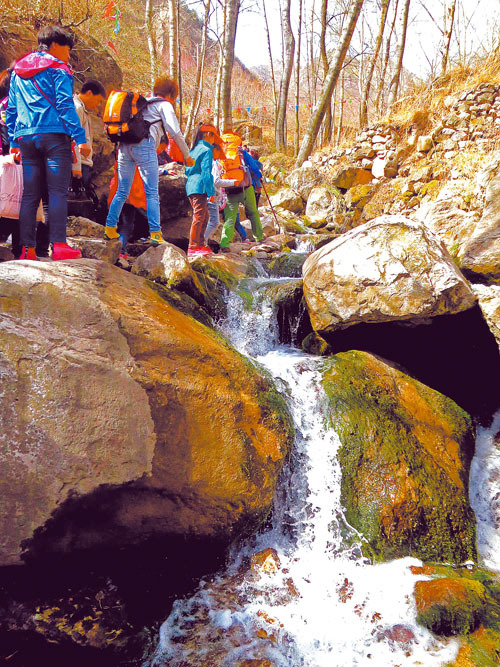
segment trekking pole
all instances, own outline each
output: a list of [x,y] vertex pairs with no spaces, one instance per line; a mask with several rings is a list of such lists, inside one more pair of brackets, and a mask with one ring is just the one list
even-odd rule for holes
[[276,213],[274,208],[271,202],[267,191],[264,182],[264,178],[262,178],[262,186],[266,196],[271,209],[277,226],[277,230],[279,234],[280,228]]

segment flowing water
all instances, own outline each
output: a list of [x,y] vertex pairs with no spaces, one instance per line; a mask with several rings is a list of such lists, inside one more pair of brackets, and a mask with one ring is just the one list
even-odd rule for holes
[[[201,585],[193,597],[175,602],[171,615],[161,627],[159,646],[152,664],[156,667],[218,666],[231,667],[246,664],[277,666],[340,667],[375,665],[379,667],[444,665],[455,658],[458,647],[456,640],[441,642],[415,623],[414,582],[427,577],[413,575],[408,566],[422,564],[416,559],[408,558],[372,566],[361,554],[361,537],[345,520],[340,499],[340,470],[336,455],[340,441],[334,429],[326,426],[323,411],[325,398],[320,380],[323,360],[280,345],[273,306],[258,291],[270,282],[259,278],[251,285],[252,303],[232,293],[228,305],[228,317],[221,327],[237,349],[270,371],[287,401],[295,423],[296,439],[290,459],[283,471],[274,504],[271,522],[263,531],[233,548],[226,571]],[[492,434],[500,429],[500,412],[491,430],[480,433],[478,453],[473,463],[472,478],[473,500],[479,521],[479,542],[488,553],[489,565],[499,567],[500,541],[494,525],[500,523],[500,475],[491,471],[500,469],[500,453],[492,454]],[[496,493],[496,505],[492,515],[488,491]]]

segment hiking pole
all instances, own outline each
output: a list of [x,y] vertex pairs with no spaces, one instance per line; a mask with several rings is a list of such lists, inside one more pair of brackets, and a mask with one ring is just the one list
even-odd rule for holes
[[266,196],[271,209],[277,226],[277,230],[279,234],[280,228],[276,213],[274,208],[271,202],[267,191],[264,182],[264,178],[262,178],[262,186]]

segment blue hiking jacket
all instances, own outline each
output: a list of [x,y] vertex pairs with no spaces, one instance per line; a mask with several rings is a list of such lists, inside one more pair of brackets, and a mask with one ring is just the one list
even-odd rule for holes
[[262,179],[263,175],[262,172],[263,166],[261,162],[257,160],[246,151],[242,150],[243,155],[245,163],[249,169],[253,185],[255,189],[262,188]]
[[[64,133],[73,138],[77,144],[86,143],[85,132],[80,123],[73,100],[73,77],[68,66],[50,54],[37,51],[29,54],[16,63],[11,79],[9,93],[9,100],[6,113],[6,122],[12,148],[18,146],[17,139],[23,136],[51,133]],[[36,87],[35,81],[41,91]]]
[[214,183],[212,174],[213,152],[213,146],[202,139],[196,145],[189,153],[194,161],[194,166],[184,168],[187,177],[186,188],[186,192],[188,196],[194,194],[206,194],[208,198],[214,196],[215,192]]

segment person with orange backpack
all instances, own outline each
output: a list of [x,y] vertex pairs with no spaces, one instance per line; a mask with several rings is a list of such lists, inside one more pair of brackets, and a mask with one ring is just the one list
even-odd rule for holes
[[251,223],[254,238],[260,242],[263,237],[263,232],[249,170],[245,163],[241,146],[241,138],[230,129],[226,129],[222,136],[224,143],[225,158],[221,160],[223,171],[222,178],[236,180],[235,186],[226,188],[227,203],[224,209],[224,216],[225,222],[223,228],[220,244],[221,252],[229,252],[229,247],[234,235],[234,231],[240,203],[244,205],[245,212]]
[[[118,188],[109,208],[104,234],[106,239],[120,238],[117,229],[119,216],[129,194],[137,167],[144,184],[147,203],[147,214],[152,245],[165,244],[160,228],[159,181],[157,150],[167,133],[173,138],[183,154],[187,165],[194,164],[183,136],[173,107],[178,94],[178,87],[176,82],[166,77],[160,77],[155,82],[153,90],[154,97],[147,100],[138,95],[113,91],[108,98],[103,118],[109,137],[118,144]],[[123,122],[121,107],[114,110],[113,106],[116,101],[117,107],[125,101],[134,112],[127,122]],[[113,121],[115,115],[119,122]]]

